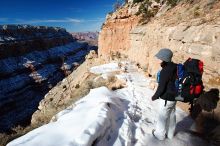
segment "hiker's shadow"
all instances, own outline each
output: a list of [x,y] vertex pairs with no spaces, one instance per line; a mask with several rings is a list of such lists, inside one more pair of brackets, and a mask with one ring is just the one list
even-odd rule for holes
[[[217,107],[219,100],[219,91],[217,88],[213,88],[208,91],[203,93],[197,100],[195,103],[195,105],[190,114],[177,123],[176,128],[176,133],[183,132],[189,133],[191,136],[189,139],[190,142],[193,142],[196,136],[198,139],[198,137],[202,138],[207,137],[207,136],[213,129],[217,127],[220,123],[220,121],[218,121],[219,124],[216,124],[214,117],[214,111]],[[213,116],[213,117],[210,118],[210,115]],[[199,127],[199,131],[197,130]],[[212,122],[215,121],[215,123]],[[206,114],[203,113],[205,112]],[[203,123],[202,125],[200,124]],[[198,124],[199,122],[199,126]],[[201,130],[202,128],[202,132]]]
[[215,88],[213,88],[206,92],[205,90],[204,92],[197,100],[189,116],[185,117],[184,119],[177,123],[176,127],[176,131],[189,130],[194,130],[195,127],[192,127],[195,122],[194,120],[198,117],[201,112],[202,114],[202,111],[211,112],[216,109],[219,101],[219,89]]
[[194,125],[194,120],[192,119],[190,115],[187,116],[181,120],[181,121],[177,123],[175,131],[177,132],[175,133],[182,131],[186,131],[194,128],[193,125],[194,127],[193,123]]
[[219,89],[215,88],[210,89],[209,91],[205,92],[198,98],[197,103],[198,104],[200,105],[201,109],[205,111],[210,112],[217,108],[217,107],[219,100]]
[[219,89],[215,88],[213,88],[208,91],[204,91],[203,94],[200,95],[195,104],[193,108],[190,113],[190,116],[185,117],[183,120],[178,123],[177,122],[176,130],[181,130],[184,126],[184,130],[185,129],[193,128],[191,126],[193,125],[194,121],[193,119],[196,119],[198,116],[202,111],[211,112],[215,109],[217,108],[219,100]]

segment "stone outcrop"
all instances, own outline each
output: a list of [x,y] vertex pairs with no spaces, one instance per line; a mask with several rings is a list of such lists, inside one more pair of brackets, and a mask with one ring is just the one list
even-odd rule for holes
[[0,78],[0,119],[0,132],[7,131],[12,127],[14,127],[18,124],[25,125],[29,123],[32,115],[36,110],[40,101],[48,91],[66,76],[72,72],[78,65],[84,61],[86,55],[93,49],[97,50],[97,47],[88,45],[88,43],[76,41],[65,29],[59,28],[26,26],[6,25],[0,27]]
[[98,44],[99,48],[99,55],[100,55],[104,58],[109,58],[112,52],[119,51],[127,51],[131,46],[131,45],[130,41],[131,37],[129,34],[132,29],[138,24],[139,18],[134,14],[138,11],[138,7],[133,8],[130,6],[126,5],[126,8],[122,8],[118,10],[114,13],[108,14],[106,18],[106,22],[103,24],[102,29],[102,30],[99,35],[99,40]]
[[76,101],[82,97],[88,94],[90,89],[92,85],[91,84],[95,77],[97,76],[87,71],[91,68],[91,67],[101,63],[99,61],[96,56],[91,54],[95,52],[91,51],[90,56],[93,55],[93,58],[89,58],[84,61],[81,65],[68,76],[61,81],[44,96],[43,100],[41,100],[39,104],[38,109],[32,116],[31,122],[31,126],[35,127],[36,126],[40,126],[44,124],[47,124],[52,118],[55,115],[59,112],[65,109],[70,106]]
[[[210,4],[208,0],[203,0],[192,4],[186,3],[182,3],[162,14],[161,15],[151,19],[147,24],[141,25],[137,22],[138,18],[133,15],[129,14],[129,9],[133,9],[134,12],[138,7],[125,6],[111,15],[107,17],[106,21],[104,24],[99,37],[99,44],[100,48],[99,52],[99,56],[106,56],[102,58],[111,58],[111,52],[119,52],[126,55],[130,59],[140,64],[142,67],[147,68],[148,74],[155,75],[159,68],[155,61],[154,54],[161,48],[170,48],[174,53],[173,61],[175,62],[182,63],[189,57],[200,59],[204,61],[205,67],[204,65],[205,70],[203,78],[206,88],[216,88],[220,89],[220,43],[220,21],[219,17],[220,7],[220,3],[217,2]],[[119,24],[123,22],[126,15],[126,20],[131,20],[136,23],[129,23],[129,21],[124,21],[125,27]],[[120,14],[119,11],[125,12]],[[208,6],[212,5],[212,7],[206,7]],[[161,11],[157,12],[161,14]]]

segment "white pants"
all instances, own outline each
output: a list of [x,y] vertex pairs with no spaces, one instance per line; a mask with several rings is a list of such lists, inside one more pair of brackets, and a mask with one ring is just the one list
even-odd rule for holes
[[159,101],[157,102],[162,102],[158,105],[164,105],[161,107],[157,107],[161,109],[159,113],[155,131],[154,130],[154,134],[158,140],[164,140],[166,138],[166,134],[169,139],[172,139],[174,135],[176,124],[176,117],[175,113],[176,109],[176,101],[167,101],[166,107],[165,105],[164,107],[165,101],[166,100],[158,99]]

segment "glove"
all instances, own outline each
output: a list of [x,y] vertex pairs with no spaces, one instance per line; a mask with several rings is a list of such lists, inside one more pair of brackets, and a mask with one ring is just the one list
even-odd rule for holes
[[155,96],[152,96],[151,100],[152,98],[152,101],[159,99]]

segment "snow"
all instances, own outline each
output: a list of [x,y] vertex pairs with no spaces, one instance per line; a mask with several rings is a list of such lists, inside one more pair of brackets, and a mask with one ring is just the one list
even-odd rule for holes
[[[53,117],[50,123],[38,128],[15,140],[9,143],[7,146],[83,146],[89,146],[93,145],[100,146],[198,146],[203,146],[207,145],[203,140],[184,131],[192,129],[193,124],[193,120],[189,118],[185,112],[178,108],[176,113],[177,119],[176,136],[171,140],[167,139],[164,141],[160,141],[154,138],[151,133],[158,119],[157,116],[161,106],[165,104],[159,100],[151,101],[150,97],[153,95],[154,91],[149,88],[149,79],[137,71],[136,66],[130,63],[126,63],[128,73],[119,73],[117,77],[127,82],[127,87],[113,91],[110,90],[105,87],[102,87],[90,90],[89,94],[81,99],[65,110],[62,111]],[[119,71],[120,69],[117,63],[112,63],[94,67],[89,70],[92,72],[104,76],[111,72]]]
[[114,63],[116,62],[112,63],[111,63],[98,66],[92,67],[90,70],[90,72],[97,74],[101,74],[108,73],[116,71],[119,71],[120,69],[118,65],[118,63]]

